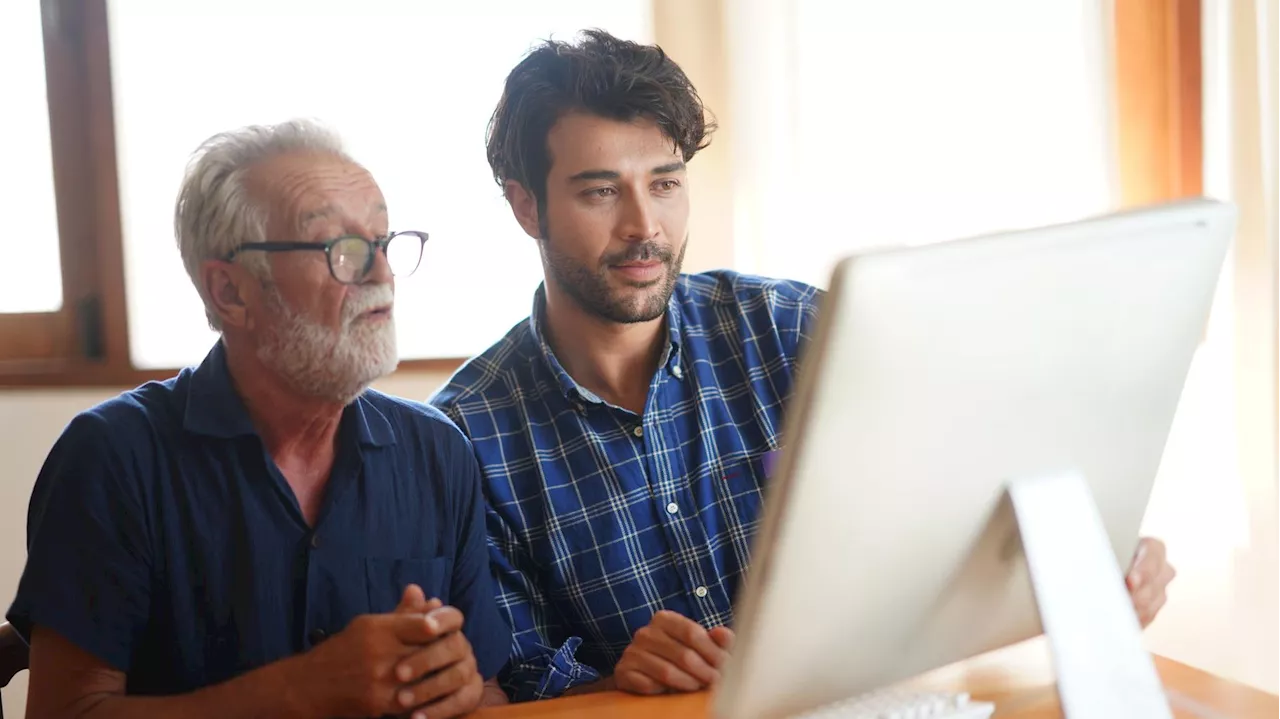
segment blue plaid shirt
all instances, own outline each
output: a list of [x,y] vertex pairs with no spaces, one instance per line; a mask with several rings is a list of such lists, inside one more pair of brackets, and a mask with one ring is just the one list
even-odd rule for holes
[[779,447],[783,404],[793,389],[798,351],[814,321],[819,291],[806,285],[721,271],[680,277],[665,316],[670,343],[651,381],[643,417],[605,402],[568,376],[539,331],[546,296],[538,290],[532,314],[486,352],[466,363],[432,400],[471,438],[483,469],[491,559],[500,605],[514,631],[512,657],[498,678],[515,701],[552,697],[610,674],[634,635],[660,609],[672,610],[709,627],[731,624],[733,598],[749,562],[749,545],[760,518],[765,455]]

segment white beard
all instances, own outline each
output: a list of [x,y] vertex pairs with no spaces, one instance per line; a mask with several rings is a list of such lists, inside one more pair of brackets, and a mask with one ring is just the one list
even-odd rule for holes
[[393,319],[374,324],[356,319],[371,308],[392,304],[393,292],[389,284],[354,287],[342,307],[342,331],[319,324],[289,307],[274,286],[267,286],[267,300],[279,322],[257,351],[258,359],[286,380],[297,391],[305,395],[349,404],[375,380],[393,372],[399,363]]

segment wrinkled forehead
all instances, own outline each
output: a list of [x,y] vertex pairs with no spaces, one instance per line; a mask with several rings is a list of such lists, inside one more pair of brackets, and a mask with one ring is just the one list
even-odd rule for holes
[[268,234],[308,239],[347,233],[369,234],[385,232],[387,209],[383,194],[371,174],[362,166],[339,157],[320,154],[289,154],[271,158],[253,168],[249,176],[251,191],[261,199],[268,212]]

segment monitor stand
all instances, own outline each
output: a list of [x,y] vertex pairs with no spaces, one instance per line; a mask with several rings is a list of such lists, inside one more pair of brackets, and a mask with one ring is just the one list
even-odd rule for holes
[[1141,629],[1114,553],[1086,481],[1076,472],[1017,479],[1007,486],[1002,509],[1012,508],[1019,543],[1028,568],[1041,623],[1051,651],[1063,715],[1068,719],[1171,719],[1172,713],[1150,655],[1143,647]]

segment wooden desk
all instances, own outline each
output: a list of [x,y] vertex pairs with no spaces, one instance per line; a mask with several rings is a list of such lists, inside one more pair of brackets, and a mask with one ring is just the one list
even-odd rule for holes
[[[966,691],[976,699],[996,702],[995,718],[1044,719],[1061,716],[1047,650],[1041,638],[927,674],[908,683],[917,688],[941,691]],[[609,692],[482,710],[471,715],[475,719],[586,719],[593,716],[608,719],[703,719],[710,716],[709,693],[640,697]],[[1154,658],[1176,719],[1266,719],[1280,717],[1276,696],[1214,676],[1175,661],[1158,656]]]

